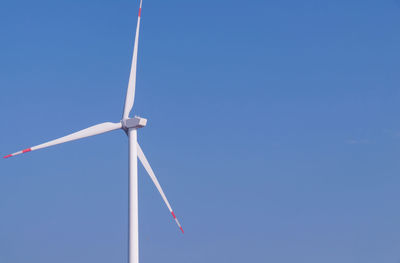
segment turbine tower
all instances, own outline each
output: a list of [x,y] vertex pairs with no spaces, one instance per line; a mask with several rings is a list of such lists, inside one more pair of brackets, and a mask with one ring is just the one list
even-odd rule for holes
[[172,208],[149,163],[137,141],[137,130],[146,126],[147,120],[136,116],[132,118],[129,117],[133,107],[134,103],[136,80],[139,35],[142,5],[142,0],[141,0],[139,10],[134,47],[130,76],[127,91],[122,119],[119,123],[107,122],[93,126],[66,136],[29,148],[20,151],[3,157],[6,158],[33,151],[80,139],[105,133],[115,130],[120,129],[124,130],[129,139],[129,243],[128,247],[129,251],[129,263],[139,263],[139,250],[138,211],[138,178],[137,159],[139,159],[155,185],[169,210],[181,231],[184,232]]

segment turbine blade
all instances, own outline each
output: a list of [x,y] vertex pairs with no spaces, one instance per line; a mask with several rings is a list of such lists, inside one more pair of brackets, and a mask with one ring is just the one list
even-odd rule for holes
[[142,0],[140,1],[140,5],[136,32],[134,47],[132,62],[131,67],[130,76],[127,90],[125,102],[123,115],[123,119],[125,119],[129,118],[129,115],[133,107],[135,94],[136,79],[137,67],[138,45],[139,38],[140,22],[141,18]]
[[139,144],[137,144],[138,148],[137,146],[138,157],[141,162],[148,173],[151,179],[155,185],[162,197],[170,212],[177,224],[180,229],[181,229],[182,233],[184,233],[183,229],[173,211],[166,196],[153,171]]
[[68,142],[88,137],[104,133],[114,130],[119,129],[122,127],[122,123],[115,123],[108,122],[100,124],[88,128],[77,132],[58,139],[57,139],[23,150],[3,157],[7,158],[32,151],[41,149]]

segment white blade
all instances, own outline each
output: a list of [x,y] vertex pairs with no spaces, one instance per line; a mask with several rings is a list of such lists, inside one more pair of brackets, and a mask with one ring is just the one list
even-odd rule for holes
[[139,36],[140,22],[141,18],[142,0],[140,2],[140,4],[136,33],[134,47],[132,62],[130,75],[125,102],[124,110],[123,115],[123,119],[125,119],[129,118],[129,115],[133,107],[135,94],[136,79],[137,67],[138,44]]
[[155,185],[162,197],[164,201],[172,215],[180,229],[181,229],[182,233],[184,233],[183,229],[180,224],[173,211],[164,193],[162,188],[159,183],[152,169],[139,144],[137,144],[137,151],[138,157],[141,162],[148,173],[151,179]]
[[57,139],[29,148],[3,157],[7,158],[32,151],[49,147],[67,142],[76,140],[96,135],[108,132],[114,130],[119,129],[123,126],[122,125],[121,123],[114,123],[108,122],[100,124],[88,128],[77,132],[58,139]]

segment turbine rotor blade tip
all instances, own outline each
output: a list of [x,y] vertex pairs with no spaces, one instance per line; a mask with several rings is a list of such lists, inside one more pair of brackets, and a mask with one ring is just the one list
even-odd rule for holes
[[177,218],[174,212],[172,210],[171,213],[175,221],[182,232],[183,234],[184,232],[184,231]]
[[5,156],[2,158],[9,158],[17,155],[22,154],[29,152],[33,151],[32,150],[32,148],[28,148],[26,149],[25,149],[21,151],[11,154]]

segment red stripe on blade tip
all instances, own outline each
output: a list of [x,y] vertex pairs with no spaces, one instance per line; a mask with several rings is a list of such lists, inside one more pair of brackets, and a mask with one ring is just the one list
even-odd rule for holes
[[141,17],[141,8],[139,8],[139,12],[138,16]]
[[180,227],[180,228],[182,232],[183,234],[184,232],[184,231],[182,227]]
[[176,219],[176,217],[173,211],[171,213],[174,219]]
[[23,150],[22,153],[26,153],[31,151],[31,148],[30,148]]
[[13,156],[14,155],[10,154],[3,157],[4,158],[9,158]]

